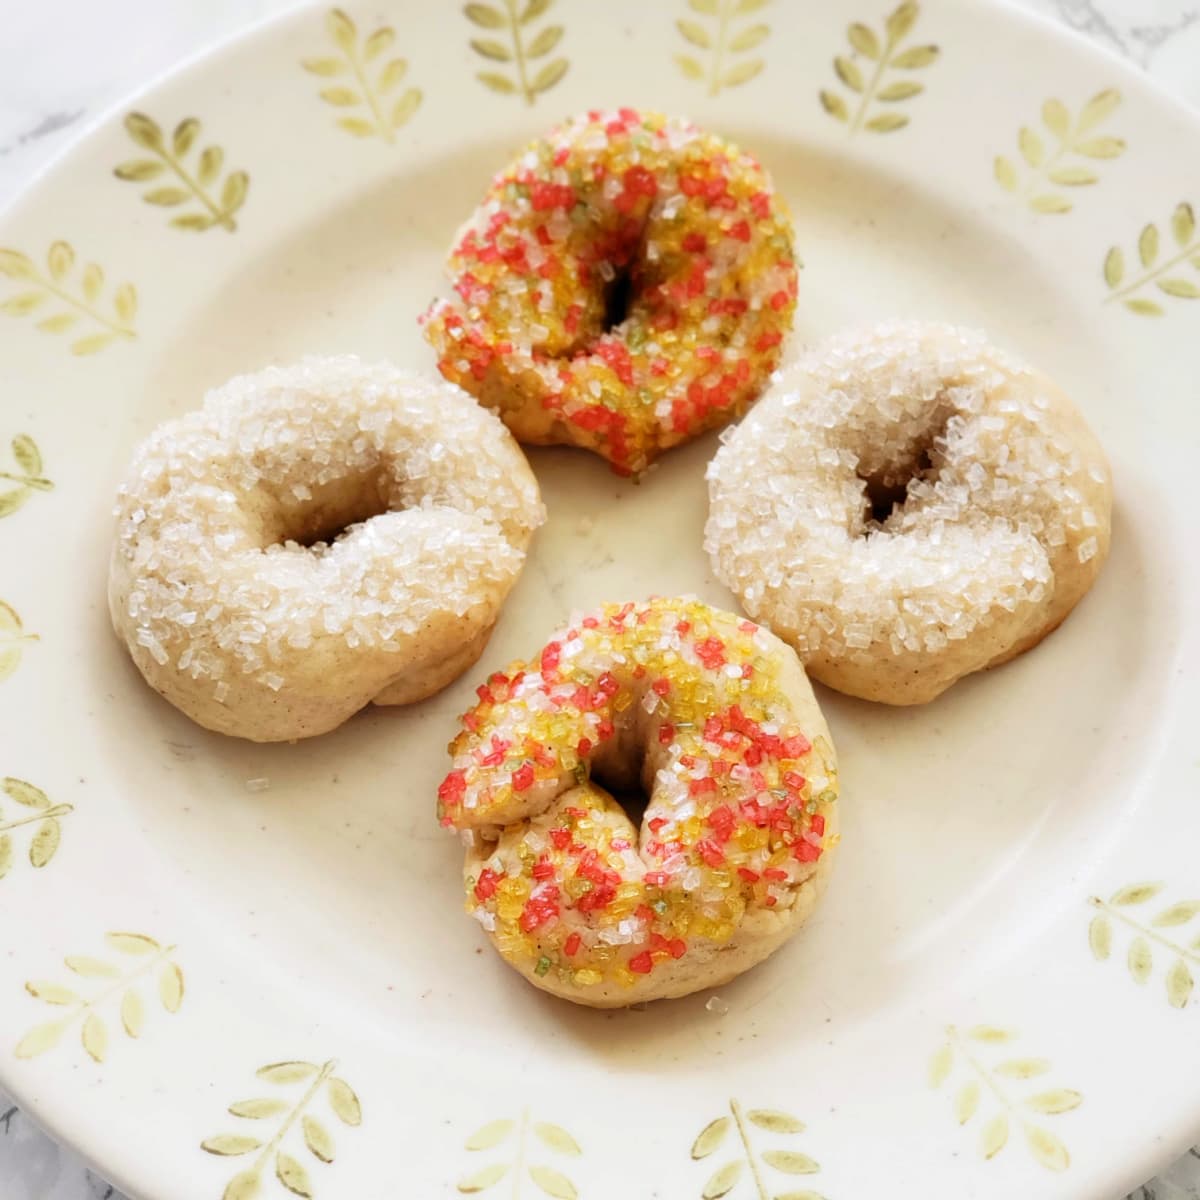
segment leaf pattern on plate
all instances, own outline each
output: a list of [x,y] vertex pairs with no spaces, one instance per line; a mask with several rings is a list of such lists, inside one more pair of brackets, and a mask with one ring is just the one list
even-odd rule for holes
[[1093,162],[1119,157],[1127,146],[1121,138],[1098,134],[1097,129],[1121,103],[1121,95],[1114,87],[1091,96],[1074,119],[1067,106],[1057,98],[1047,99],[1041,107],[1042,133],[1030,126],[1022,126],[1016,137],[1021,163],[1002,155],[995,158],[993,166],[994,178],[1003,189],[1017,196],[1035,212],[1045,214],[1062,214],[1072,210],[1073,202],[1060,188],[1072,189],[1097,183],[1100,179]]
[[44,868],[52,860],[60,845],[62,820],[74,811],[73,806],[65,803],[54,804],[42,789],[30,783],[13,777],[4,777],[0,782],[0,793],[18,807],[6,809],[4,804],[0,802],[0,881],[9,873],[15,860],[16,830],[22,830],[16,837],[29,835],[26,855],[31,866],[37,869]]
[[[118,957],[66,956],[64,964],[80,980],[102,981],[90,987],[75,980],[68,986],[51,981],[29,980],[24,989],[37,1001],[67,1010],[53,1020],[30,1029],[17,1044],[15,1051],[17,1058],[31,1059],[55,1047],[70,1027],[79,1024],[81,1045],[92,1059],[101,1064],[108,1055],[111,1021],[115,1015],[129,1039],[140,1037],[145,1019],[145,1004],[140,988],[146,977],[157,969],[172,971],[179,980],[179,1001],[182,1002],[182,971],[172,959],[177,946],[163,944],[141,933],[113,932],[105,935],[106,946]],[[169,1012],[178,1012],[179,1002],[172,1007],[162,1000],[162,1007]]]
[[862,22],[853,22],[847,30],[850,53],[834,56],[834,70],[844,90],[823,89],[818,94],[821,105],[830,116],[846,125],[851,136],[862,130],[877,133],[895,132],[909,124],[909,116],[893,106],[908,101],[924,92],[924,83],[910,73],[926,69],[937,61],[941,50],[935,44],[902,45],[914,29],[920,15],[920,7],[916,0],[905,0],[887,16],[881,32]]
[[35,493],[53,491],[54,483],[44,476],[44,467],[41,452],[32,437],[22,433],[13,437],[10,444],[12,470],[0,469],[0,518],[11,515],[20,509]]
[[1023,1082],[1036,1079],[1052,1070],[1048,1060],[1015,1055],[1010,1048],[1019,1037],[1014,1031],[998,1026],[978,1025],[964,1031],[949,1025],[945,1039],[931,1058],[928,1073],[930,1085],[938,1090],[954,1079],[950,1091],[952,1112],[959,1125],[969,1125],[979,1116],[977,1149],[983,1159],[992,1159],[1008,1145],[1013,1128],[1020,1131],[1032,1156],[1047,1169],[1061,1171],[1069,1167],[1070,1155],[1060,1138],[1037,1121],[1034,1116],[1056,1116],[1076,1109],[1084,1097],[1073,1089],[1035,1085],[1033,1091],[1015,1094],[1009,1081]]
[[675,56],[675,61],[686,78],[705,85],[710,96],[717,96],[723,89],[743,85],[761,73],[765,65],[763,58],[749,53],[766,41],[770,34],[770,26],[756,19],[755,15],[769,4],[769,0],[686,0],[689,13],[675,21],[680,37],[693,49]]
[[483,1124],[465,1139],[463,1148],[472,1153],[482,1153],[502,1146],[506,1149],[499,1159],[464,1174],[456,1183],[459,1193],[471,1195],[487,1191],[507,1177],[511,1179],[513,1200],[519,1200],[525,1182],[529,1181],[543,1194],[555,1200],[577,1200],[579,1193],[574,1182],[558,1164],[530,1162],[531,1150],[537,1153],[537,1142],[560,1158],[576,1158],[583,1154],[582,1148],[573,1135],[559,1125],[544,1121],[532,1121],[526,1108],[518,1118],[498,1118]]
[[120,340],[133,340],[137,335],[134,326],[138,304],[136,291],[131,283],[122,283],[114,289],[106,312],[98,305],[104,290],[104,272],[95,262],[86,264],[75,282],[76,253],[70,243],[61,240],[51,243],[42,268],[27,254],[11,248],[0,248],[0,276],[15,283],[17,290],[0,302],[0,312],[15,317],[32,317],[38,330],[57,335],[71,332],[70,351],[78,357],[93,354]]
[[1162,316],[1165,310],[1159,300],[1152,299],[1151,284],[1161,297],[1191,300],[1200,298],[1200,286],[1188,270],[1200,271],[1200,246],[1193,206],[1184,200],[1175,207],[1168,222],[1170,241],[1168,257],[1160,253],[1164,240],[1156,223],[1143,226],[1137,241],[1136,254],[1140,269],[1129,279],[1125,253],[1119,245],[1111,247],[1103,260],[1102,273],[1109,290],[1105,303],[1118,302],[1130,311],[1143,316]]
[[[201,1142],[201,1149],[214,1156],[235,1158],[256,1155],[250,1166],[238,1171],[227,1184],[222,1200],[250,1200],[261,1195],[268,1166],[283,1189],[295,1195],[311,1199],[315,1192],[308,1161],[326,1165],[334,1163],[338,1150],[330,1117],[312,1110],[322,1096],[333,1119],[348,1127],[357,1127],[362,1121],[361,1103],[348,1082],[334,1075],[337,1065],[334,1059],[320,1064],[299,1059],[268,1064],[258,1069],[256,1077],[274,1088],[293,1090],[291,1096],[266,1095],[235,1101],[226,1110],[234,1117],[259,1124],[246,1127],[244,1131],[220,1133]],[[299,1136],[293,1138],[295,1154],[286,1140],[295,1128]],[[302,1145],[310,1157],[304,1161],[296,1156]],[[262,1123],[278,1119],[275,1125],[262,1130]]]
[[469,41],[471,48],[478,56],[503,68],[487,68],[476,73],[476,78],[492,91],[501,94],[520,94],[531,106],[539,95],[554,87],[566,74],[569,64],[564,56],[548,58],[559,45],[564,34],[564,26],[557,24],[545,24],[535,28],[540,19],[553,7],[555,0],[496,0],[492,3],[473,2],[465,4],[463,10],[468,20],[481,31]]
[[1111,958],[1116,928],[1124,928],[1132,933],[1126,952],[1126,966],[1134,982],[1144,985],[1151,978],[1155,964],[1155,947],[1165,951],[1170,964],[1164,975],[1166,1000],[1172,1007],[1184,1009],[1192,998],[1195,971],[1200,971],[1200,925],[1194,924],[1200,915],[1200,899],[1178,900],[1148,914],[1147,905],[1164,890],[1162,883],[1137,883],[1119,889],[1107,901],[1095,896],[1089,898],[1089,904],[1097,910],[1089,925],[1088,940],[1093,955],[1099,962]]
[[806,1154],[777,1143],[760,1150],[751,1135],[751,1126],[776,1137],[796,1135],[804,1131],[805,1124],[791,1114],[777,1109],[743,1109],[737,1098],[729,1098],[728,1115],[722,1114],[705,1125],[692,1143],[690,1157],[698,1162],[716,1155],[720,1161],[708,1172],[699,1193],[701,1200],[713,1200],[734,1195],[743,1181],[750,1185],[742,1190],[747,1198],[776,1196],[776,1200],[821,1200],[817,1193],[807,1190],[791,1190],[778,1194],[774,1190],[773,1172],[788,1176],[805,1176],[820,1172],[819,1164]]
[[0,599],[0,683],[11,676],[19,666],[24,652],[28,645],[39,640],[38,635],[26,632],[19,614],[8,604]]
[[199,233],[218,226],[232,233],[237,228],[234,216],[245,202],[249,187],[249,175],[242,170],[223,173],[225,153],[219,145],[207,145],[194,156],[190,153],[199,146],[202,126],[198,119],[191,117],[180,120],[169,137],[154,119],[142,112],[131,112],[124,118],[124,128],[133,142],[151,156],[123,161],[114,170],[114,175],[122,181],[152,185],[142,192],[143,202],[165,208],[191,208],[172,217],[169,223],[172,228]]
[[408,60],[390,53],[397,37],[393,26],[381,25],[362,37],[354,20],[342,8],[334,8],[326,15],[325,24],[328,35],[340,53],[303,59],[301,65],[309,73],[329,81],[320,91],[320,98],[341,113],[336,122],[339,128],[359,138],[377,137],[388,143],[394,142],[396,132],[407,123],[420,106],[423,96],[421,90],[412,86],[400,89],[408,73]]

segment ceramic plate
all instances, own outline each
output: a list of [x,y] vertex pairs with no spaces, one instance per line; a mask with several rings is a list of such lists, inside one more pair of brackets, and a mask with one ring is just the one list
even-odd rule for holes
[[[1200,239],[1193,210],[1200,127],[1118,64],[1012,11],[981,2],[838,5],[758,0],[484,0],[466,5],[387,1],[291,14],[171,75],[98,124],[0,222],[0,879],[0,1085],[132,1196],[162,1200],[399,1196],[766,1198],[908,1196],[1088,1198],[1123,1194],[1184,1148],[1200,1121],[1200,876],[1195,817],[1198,575],[1190,478],[1194,471]],[[108,628],[104,596],[113,491],[137,439],[232,374],[312,352],[355,352],[432,370],[415,318],[435,293],[450,236],[515,147],[573,110],[620,103],[686,114],[760,155],[793,207],[804,266],[793,351],[841,325],[896,314],[966,322],[1050,372],[1076,397],[1113,459],[1117,496],[1112,560],[1074,616],[1035,652],[910,711],[820,693],[842,760],[844,843],[829,895],[809,928],[768,962],[713,995],[602,1015],[542,996],[502,964],[461,909],[458,846],[432,814],[447,741],[482,674],[534,648],[574,607],[681,590],[733,607],[700,552],[710,437],[673,453],[636,486],[581,452],[533,451],[550,517],[480,666],[437,697],[404,711],[369,711],[309,744],[262,747],[205,734],[144,686]]]

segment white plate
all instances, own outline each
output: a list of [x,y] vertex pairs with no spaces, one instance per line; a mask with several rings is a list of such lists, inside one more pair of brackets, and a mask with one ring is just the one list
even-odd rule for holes
[[[852,64],[843,5],[725,0],[550,0],[519,28],[523,65],[482,57],[480,38],[513,53],[508,0],[462,7],[390,0],[352,9],[352,27],[312,8],[260,29],[159,84],[99,125],[0,222],[0,481],[21,491],[0,523],[4,682],[0,682],[0,772],[44,791],[56,818],[0,795],[13,861],[0,886],[0,1085],[132,1195],[174,1200],[286,1195],[277,1166],[301,1195],[447,1197],[503,1174],[490,1196],[716,1196],[732,1178],[734,1200],[802,1194],[1064,1198],[1122,1194],[1184,1148],[1200,1121],[1200,967],[1195,798],[1196,641],[1184,623],[1200,599],[1191,488],[1195,449],[1196,235],[1188,208],[1200,129],[1123,67],[1006,8],[926,0],[878,73],[862,30]],[[901,313],[971,323],[1052,373],[1075,395],[1112,456],[1118,493],[1112,558],[1091,596],[1038,650],[915,711],[888,710],[821,692],[842,760],[844,841],[829,898],[803,935],[706,1006],[707,995],[604,1016],[539,995],[499,962],[460,908],[458,846],[432,819],[445,741],[483,672],[535,647],[572,606],[685,589],[728,604],[699,551],[711,438],[671,454],[637,487],[566,449],[531,454],[552,516],[480,667],[435,699],[403,712],[369,712],[308,745],[260,747],[204,734],[147,690],[108,631],[103,598],[112,491],[137,438],[232,373],[311,352],[351,351],[432,368],[414,320],[436,289],[449,236],[513,149],[567,112],[610,103],[686,113],[759,153],[792,203],[804,262],[795,347],[843,324]],[[116,178],[118,164],[160,160],[123,122],[135,110],[170,136],[185,117],[203,122],[181,164],[195,182],[206,145],[225,152],[201,199],[155,205],[158,189],[188,187],[171,169],[144,180]],[[173,227],[172,219],[221,208],[224,189],[237,212],[202,232]],[[208,1154],[201,1143],[226,1133],[265,1143],[241,1157]],[[884,41],[888,4],[864,0],[849,12]],[[308,1151],[301,1116],[336,1140],[330,1165]],[[346,1086],[315,1086],[303,1067],[258,1079],[262,1066],[302,1061]],[[252,1097],[283,1102],[257,1121],[227,1110]],[[11,483],[23,466],[54,490]],[[226,1185],[259,1164],[258,1188]],[[884,101],[904,81],[921,93]]]

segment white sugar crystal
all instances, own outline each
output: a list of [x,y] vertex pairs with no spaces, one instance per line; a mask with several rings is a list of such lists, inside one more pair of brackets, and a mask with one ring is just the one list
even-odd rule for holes
[[[711,506],[704,539],[718,577],[739,595],[751,616],[763,616],[806,657],[817,653],[857,657],[934,652],[988,628],[1011,643],[1042,616],[1057,573],[1101,553],[1098,526],[1108,527],[1107,466],[1087,441],[1062,436],[1041,378],[1004,361],[977,332],[900,321],[836,336],[773,381],[772,389],[721,447],[707,471]],[[873,518],[865,480],[899,498],[881,521]]]
[[[125,607],[135,640],[161,666],[170,661],[194,679],[217,679],[228,667],[275,692],[287,686],[289,657],[329,637],[363,653],[411,644],[430,623],[489,611],[507,591],[521,567],[528,535],[545,517],[535,486],[520,470],[520,453],[497,418],[455,387],[433,378],[346,358],[316,359],[236,378],[207,396],[202,409],[160,426],[138,449],[119,495],[117,552],[135,579]],[[333,543],[298,544],[308,512],[323,489],[348,476],[363,479],[358,509],[345,513],[346,527]],[[223,703],[231,688],[221,681],[211,694]]]

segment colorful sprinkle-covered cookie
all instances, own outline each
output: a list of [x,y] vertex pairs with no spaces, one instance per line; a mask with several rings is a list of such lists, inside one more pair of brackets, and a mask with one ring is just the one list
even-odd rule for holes
[[[644,603],[612,604],[574,621],[528,663],[518,662],[487,679],[452,745],[453,766],[438,790],[441,823],[466,832],[466,902],[505,959],[539,987],[583,1004],[609,1008],[719,985],[771,954],[805,921],[823,888],[836,838],[837,763],[824,720],[794,652],[761,626],[693,600],[657,599]],[[639,828],[596,778],[620,792],[641,790],[649,799]]]
[[760,165],[734,145],[681,120],[628,109],[582,114],[533,144],[494,180],[484,202],[460,233],[447,263],[456,296],[436,303],[423,319],[443,374],[497,411],[521,442],[585,446],[608,459],[619,474],[639,474],[660,451],[734,419],[756,398],[779,361],[781,344],[791,325],[797,288],[796,265],[788,213]]

